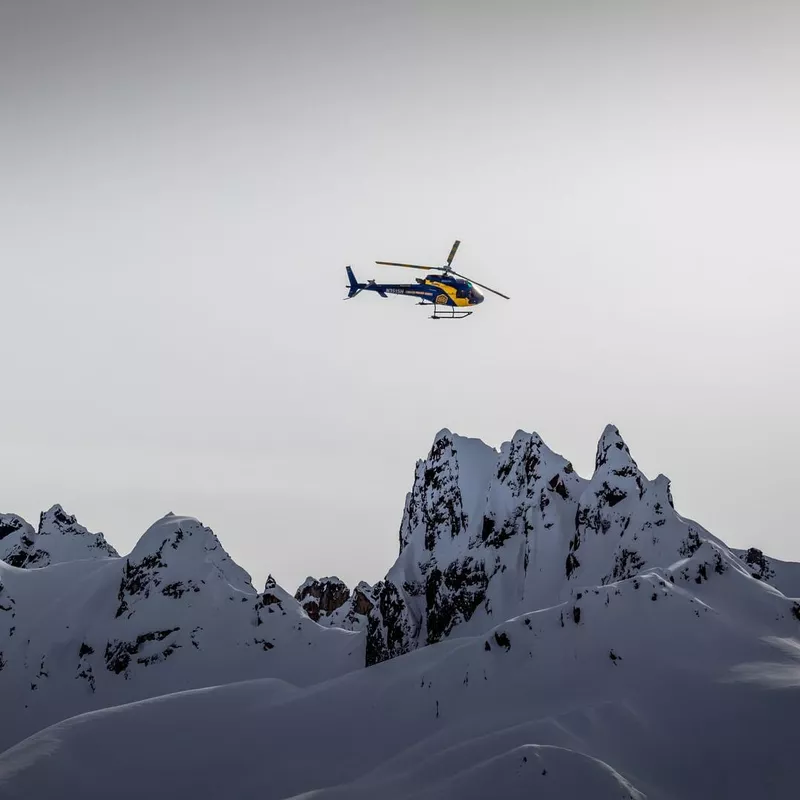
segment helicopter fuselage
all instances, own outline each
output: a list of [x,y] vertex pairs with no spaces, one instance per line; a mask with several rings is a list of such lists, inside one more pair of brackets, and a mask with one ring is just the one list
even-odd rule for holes
[[[425,278],[418,278],[415,283],[378,283],[372,280],[365,283],[359,283],[351,276],[351,292],[354,294],[360,291],[373,291],[384,297],[393,294],[420,298],[420,302],[440,306],[460,307],[476,306],[484,301],[484,295],[469,281],[447,275],[433,275]],[[352,271],[348,266],[348,277]]]
[[432,276],[424,279],[420,279],[414,284],[376,284],[376,291],[378,286],[388,294],[398,294],[419,297],[436,305],[443,305],[457,307],[464,307],[480,304],[484,299],[482,293],[468,281],[452,278],[448,276]]

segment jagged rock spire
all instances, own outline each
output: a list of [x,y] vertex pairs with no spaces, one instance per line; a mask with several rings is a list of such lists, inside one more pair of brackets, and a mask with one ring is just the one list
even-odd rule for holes
[[595,462],[595,471],[608,464],[617,465],[631,464],[634,468],[638,467],[630,452],[617,427],[612,424],[607,424],[604,429],[597,446]]

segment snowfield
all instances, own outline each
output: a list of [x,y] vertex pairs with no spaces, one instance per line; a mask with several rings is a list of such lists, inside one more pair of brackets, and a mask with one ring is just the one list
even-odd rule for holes
[[675,511],[667,478],[643,476],[615,427],[608,425],[598,444],[595,473],[586,480],[536,435],[519,432],[498,450],[443,430],[415,471],[401,526],[399,559],[375,587],[362,583],[351,592],[337,578],[309,579],[292,596],[270,580],[261,593],[199,521],[169,514],[148,530],[129,556],[87,554],[81,533],[74,560],[60,549],[57,564],[0,567],[0,700],[3,710],[0,798],[34,800],[58,796],[105,798],[239,797],[251,791],[266,799],[467,798],[781,798],[795,796],[800,774],[794,751],[796,721],[800,716],[800,565],[773,560],[756,549],[737,551]]

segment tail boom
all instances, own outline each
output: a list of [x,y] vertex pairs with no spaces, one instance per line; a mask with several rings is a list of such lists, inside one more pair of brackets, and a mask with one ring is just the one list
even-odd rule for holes
[[383,297],[388,296],[383,286],[378,284],[374,280],[370,280],[366,283],[362,283],[358,282],[351,267],[347,265],[346,270],[349,282],[347,300],[353,297],[363,290],[371,290],[376,292]]

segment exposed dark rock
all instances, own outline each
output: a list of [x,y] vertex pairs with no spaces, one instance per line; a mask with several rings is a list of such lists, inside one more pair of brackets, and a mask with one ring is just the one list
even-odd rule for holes
[[567,557],[566,562],[566,577],[569,578],[572,574],[580,565],[580,563],[574,553],[570,552]]
[[[134,642],[130,642],[115,640],[106,644],[105,659],[107,670],[119,674],[127,670],[132,657],[138,653],[141,646],[145,643],[151,641],[161,641],[174,632],[180,630],[179,626],[174,628],[139,635]],[[169,645],[159,656],[167,657],[178,645]],[[152,656],[146,659],[136,659],[140,663],[151,663],[154,657]]]
[[469,620],[474,612],[484,600],[487,586],[489,581],[482,562],[477,562],[470,556],[459,562],[455,562],[447,567],[443,573],[436,567],[430,572],[426,585],[427,617],[427,644],[440,641],[448,635],[457,624]]
[[390,580],[375,585],[376,601],[368,619],[366,649],[366,665],[369,666],[410,651],[416,631],[411,626],[407,607],[397,587]]
[[685,558],[691,557],[700,547],[702,543],[697,532],[692,528],[690,528],[686,538],[681,543],[679,547],[679,554]]
[[374,604],[361,589],[357,588],[354,593],[353,598],[353,605],[354,609],[357,614],[366,616],[373,610]]
[[167,541],[165,540],[156,552],[143,557],[138,563],[132,563],[126,559],[125,570],[118,592],[119,605],[116,612],[115,617],[119,617],[127,611],[129,607],[127,600],[134,597],[149,597],[151,587],[158,587],[160,583],[159,576],[159,570],[167,567],[162,558],[162,551]]
[[606,465],[609,460],[609,452],[613,449],[618,450],[624,453],[631,465],[635,468],[638,466],[632,457],[629,448],[623,440],[617,427],[612,425],[607,425],[598,444],[595,461],[595,471]]
[[613,507],[627,497],[627,493],[622,490],[618,487],[609,485],[608,482],[604,482],[601,488],[594,493],[600,501],[609,507]]
[[0,515],[0,541],[24,527],[26,524],[23,519],[15,515],[8,514],[10,515]]
[[623,548],[617,555],[614,567],[610,577],[611,582],[629,578],[636,574],[644,564],[644,561],[636,551],[630,550]]
[[754,578],[761,580],[768,581],[775,577],[775,573],[772,568],[769,560],[760,549],[750,547],[742,557],[744,561],[751,569]]
[[327,578],[316,580],[310,578],[295,592],[295,599],[299,601],[311,619],[318,621],[321,616],[327,616],[331,614],[347,602],[350,597],[350,590],[343,582],[336,578]]
[[181,598],[186,592],[200,592],[200,587],[197,585],[190,579],[184,583],[179,581],[171,583],[165,586],[160,592],[164,595],[176,599]]

